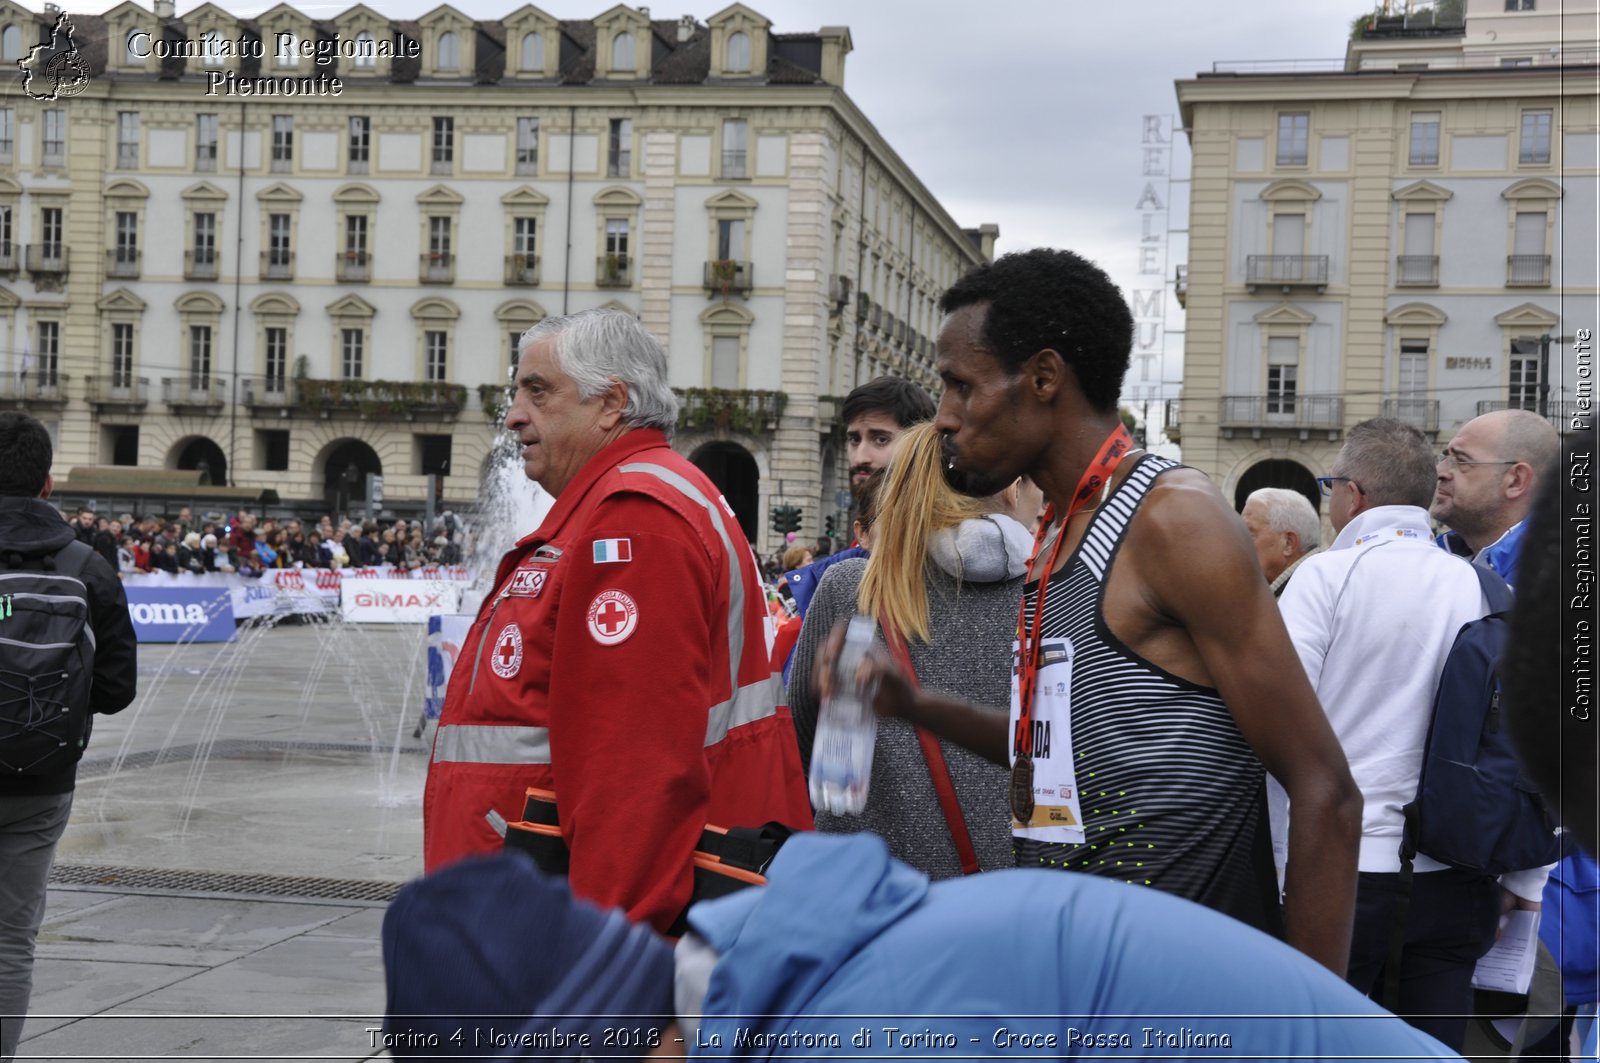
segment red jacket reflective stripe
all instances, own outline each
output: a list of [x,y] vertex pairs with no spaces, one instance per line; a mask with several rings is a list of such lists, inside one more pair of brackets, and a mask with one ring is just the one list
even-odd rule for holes
[[517,819],[529,785],[555,790],[576,893],[666,930],[687,903],[692,886],[692,854],[703,824],[754,825],[775,820],[802,829],[812,822],[793,729],[770,667],[764,598],[755,559],[719,491],[652,428],[632,431],[592,458],[563,493],[541,527],[509,551],[464,646],[446,693],[424,797],[424,857],[427,870],[501,844],[484,817],[490,809]]

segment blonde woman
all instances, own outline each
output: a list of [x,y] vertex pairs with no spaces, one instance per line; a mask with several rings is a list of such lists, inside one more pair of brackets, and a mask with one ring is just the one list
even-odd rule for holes
[[[896,443],[871,523],[870,557],[837,563],[825,575],[805,617],[790,678],[789,702],[807,765],[819,706],[811,672],[815,656],[835,625],[856,612],[882,619],[901,633],[922,687],[1007,713],[1012,636],[1033,534],[1016,517],[1038,512],[1037,489],[1019,483],[988,499],[969,499],[948,488],[941,470],[940,436],[930,423],[907,430]],[[962,863],[914,727],[901,720],[880,717],[868,800],[862,816],[816,815],[818,830],[841,832],[868,830],[884,837],[895,856],[936,879],[961,874]],[[942,752],[978,865],[983,871],[1014,866],[1005,770],[957,745],[941,741]]]

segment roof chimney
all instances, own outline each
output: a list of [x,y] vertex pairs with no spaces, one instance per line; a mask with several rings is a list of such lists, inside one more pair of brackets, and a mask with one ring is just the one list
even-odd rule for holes
[[679,43],[688,41],[694,34],[696,27],[695,15],[682,15],[678,21],[676,38]]
[[167,20],[171,19],[175,17],[175,0],[154,0],[154,13],[158,19]]
[[647,6],[640,6],[638,10],[647,20],[650,16],[650,8]]

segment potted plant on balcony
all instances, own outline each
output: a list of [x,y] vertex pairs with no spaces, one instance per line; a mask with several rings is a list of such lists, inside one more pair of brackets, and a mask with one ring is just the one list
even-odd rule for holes
[[728,299],[738,275],[738,263],[730,259],[713,260],[711,267],[711,274],[713,283],[719,291],[724,300]]
[[627,264],[626,254],[608,253],[604,258],[605,280],[611,284],[620,284],[622,277],[622,273]]

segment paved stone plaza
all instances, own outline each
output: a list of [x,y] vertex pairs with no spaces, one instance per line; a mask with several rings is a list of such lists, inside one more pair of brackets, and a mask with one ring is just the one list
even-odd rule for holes
[[71,821],[58,852],[45,925],[40,935],[33,1001],[18,1059],[362,1059],[377,1056],[367,1031],[381,1016],[384,998],[379,932],[384,905],[399,884],[421,872],[421,791],[427,740],[414,738],[424,691],[424,636],[420,626],[286,623],[270,629],[241,628],[234,644],[140,647],[140,696],[120,715],[100,718],[82,766]]

